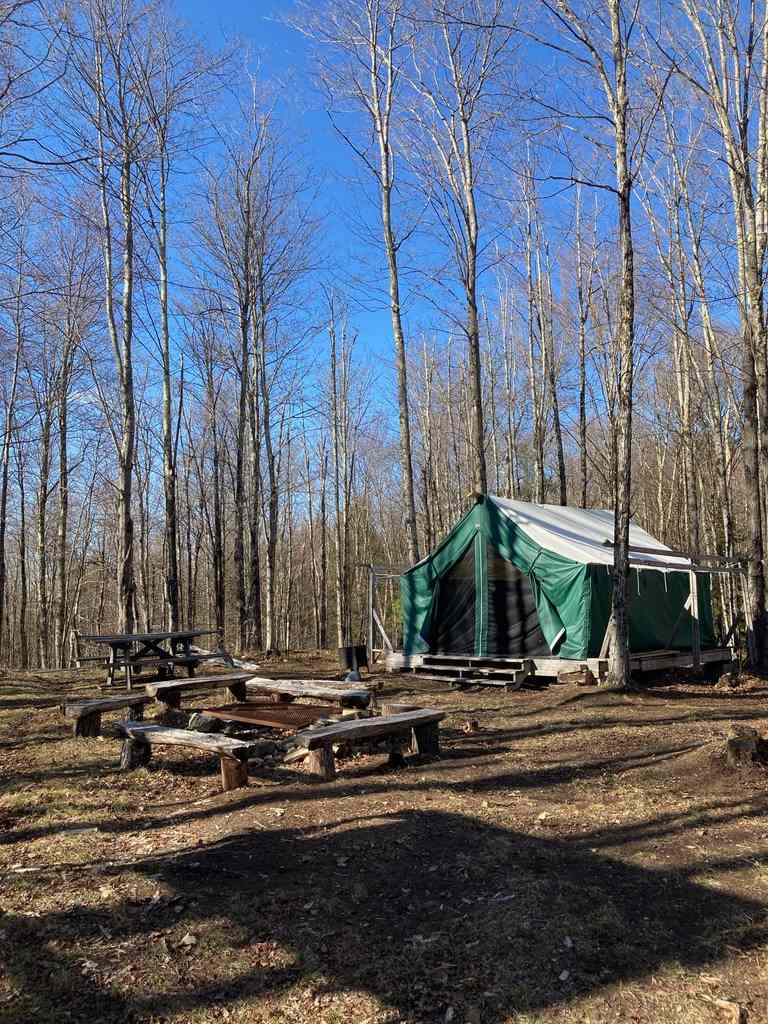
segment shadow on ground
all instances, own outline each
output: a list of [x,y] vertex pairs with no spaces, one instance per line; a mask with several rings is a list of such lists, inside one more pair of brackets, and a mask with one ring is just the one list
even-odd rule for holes
[[[694,882],[680,871],[654,870],[613,860],[587,845],[597,837],[571,843],[507,831],[458,814],[410,810],[309,828],[245,832],[213,845],[139,863],[135,869],[166,886],[171,902],[127,901],[101,909],[86,905],[33,917],[5,915],[2,919],[3,960],[24,1000],[27,1020],[52,1020],[64,1005],[72,1022],[143,1022],[245,999],[258,999],[266,1014],[269,998],[285,998],[287,989],[311,990],[318,1006],[351,992],[371,995],[392,1011],[391,1020],[422,1024],[443,1021],[450,1006],[457,1020],[499,1024],[515,1013],[537,1012],[620,982],[632,982],[676,963],[688,970],[713,963],[728,949],[749,950],[766,939],[765,907]],[[140,965],[122,986],[110,981],[130,964],[133,950]],[[188,952],[174,946],[186,932],[198,940]],[[109,883],[102,870],[96,884]]]

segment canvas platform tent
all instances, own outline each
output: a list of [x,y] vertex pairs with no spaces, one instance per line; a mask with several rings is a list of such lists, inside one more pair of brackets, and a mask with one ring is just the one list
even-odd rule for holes
[[[613,557],[613,512],[530,503],[483,495],[432,553],[400,576],[404,655],[457,654],[480,657],[588,659],[599,655],[610,613]],[[631,651],[690,650],[694,623],[686,606],[690,599],[691,564],[633,524],[630,530],[630,545],[650,551],[632,556],[629,611]],[[708,572],[696,573],[701,648],[715,645]]]

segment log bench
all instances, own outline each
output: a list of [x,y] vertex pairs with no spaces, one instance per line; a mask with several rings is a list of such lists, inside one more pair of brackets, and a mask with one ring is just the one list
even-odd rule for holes
[[247,763],[252,744],[226,736],[198,733],[193,731],[146,724],[139,722],[127,721],[118,723],[118,728],[125,737],[121,753],[120,766],[122,770],[130,770],[146,765],[150,761],[152,745],[183,746],[219,756],[222,792],[248,786]]
[[412,736],[412,748],[417,754],[431,756],[439,754],[439,723],[445,716],[445,712],[431,709],[418,709],[407,712],[337,723],[316,729],[309,729],[295,734],[291,745],[294,749],[302,747],[308,751],[308,764],[311,774],[322,781],[332,781],[336,776],[333,744],[341,742],[370,739],[387,736]]
[[345,685],[322,680],[274,680],[250,675],[246,690],[256,694],[270,694],[279,702],[291,702],[300,697],[307,697],[337,703],[342,707],[357,708],[367,708],[371,700],[371,693],[369,689]]
[[191,691],[199,691],[215,689],[227,689],[236,702],[244,702],[246,698],[246,682],[252,677],[250,672],[240,672],[221,675],[203,676],[185,679],[162,681],[155,681],[145,684],[145,690],[147,695],[166,705],[167,708],[177,709],[180,707],[182,694]]
[[150,697],[137,694],[93,699],[77,699],[64,702],[60,707],[65,717],[73,720],[73,737],[95,737],[100,735],[102,713],[124,709],[129,709],[131,716],[138,721],[143,718],[144,707],[151,701]]

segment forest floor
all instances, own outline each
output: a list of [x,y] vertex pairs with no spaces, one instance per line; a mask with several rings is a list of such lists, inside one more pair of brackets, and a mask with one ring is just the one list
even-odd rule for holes
[[[508,694],[490,688],[462,693],[396,676],[384,678],[384,695],[446,709],[440,759],[393,770],[378,756],[343,761],[335,783],[309,785],[298,770],[252,771],[249,788],[221,794],[215,760],[187,751],[160,748],[151,766],[129,774],[117,771],[119,743],[113,738],[74,740],[57,707],[62,695],[96,691],[95,677],[80,673],[41,673],[0,677],[0,1020],[6,1024],[216,1022],[296,1024],[452,1024],[652,1022],[656,1024],[728,1024],[739,1020],[768,1021],[768,771],[731,771],[724,766],[724,734],[732,721],[768,728],[767,688],[755,680],[727,691],[685,681],[624,695],[560,685]],[[333,675],[332,661],[307,659],[265,665],[273,674]],[[477,719],[480,731],[464,734],[465,720]]]

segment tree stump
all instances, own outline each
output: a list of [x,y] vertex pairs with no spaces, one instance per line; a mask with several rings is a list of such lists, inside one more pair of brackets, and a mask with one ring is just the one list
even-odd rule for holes
[[151,748],[149,744],[130,738],[126,738],[123,743],[121,751],[120,764],[120,768],[124,770],[132,770],[144,766],[149,763],[151,755]]
[[246,760],[240,760],[236,758],[223,756],[220,758],[222,791],[226,792],[231,790],[248,786],[248,766]]
[[101,727],[101,713],[97,711],[86,715],[82,715],[74,720],[73,725],[73,736],[78,737],[96,737],[100,735]]
[[327,744],[309,752],[307,758],[307,764],[310,774],[320,781],[333,781],[336,776],[334,752],[331,745]]

